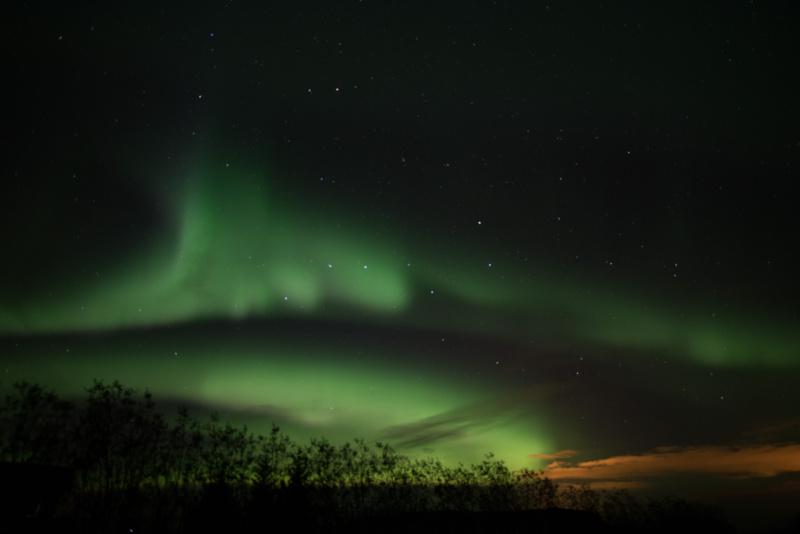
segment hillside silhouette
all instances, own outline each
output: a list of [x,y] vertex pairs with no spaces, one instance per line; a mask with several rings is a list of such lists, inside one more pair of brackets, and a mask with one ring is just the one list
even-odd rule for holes
[[665,532],[685,528],[700,528],[707,532],[728,532],[732,530],[715,511],[680,499],[641,499],[621,490],[595,491],[586,486],[558,485],[536,470],[513,471],[490,453],[478,464],[449,466],[434,458],[411,458],[398,453],[387,443],[368,443],[360,438],[337,446],[322,437],[298,444],[275,426],[264,436],[222,421],[216,416],[200,421],[183,408],[171,415],[161,412],[149,393],[140,393],[119,383],[94,382],[80,402],[67,401],[37,384],[17,383],[0,405],[0,532],[279,532],[289,525],[293,531],[390,532]]

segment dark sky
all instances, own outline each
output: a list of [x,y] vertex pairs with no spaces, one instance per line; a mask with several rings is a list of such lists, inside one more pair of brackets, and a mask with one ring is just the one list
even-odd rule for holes
[[694,476],[710,482],[699,492],[731,502],[757,494],[773,503],[800,494],[800,396],[800,332],[796,209],[800,160],[797,7],[790,3],[511,2],[230,2],[55,5],[51,2],[11,2],[4,17],[7,156],[1,162],[3,258],[0,268],[0,345],[4,386],[19,379],[40,380],[70,395],[96,378],[118,379],[176,400],[227,411],[233,420],[278,421],[300,435],[388,437],[404,450],[470,462],[492,449],[513,466],[547,467],[554,478],[639,488],[687,490],[674,481]]

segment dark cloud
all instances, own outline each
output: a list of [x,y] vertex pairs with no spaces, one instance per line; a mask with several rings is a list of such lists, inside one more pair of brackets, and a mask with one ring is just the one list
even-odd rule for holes
[[387,427],[382,434],[384,438],[391,440],[402,448],[412,448],[432,445],[443,440],[463,437],[487,430],[494,426],[505,422],[522,414],[521,405],[511,398],[500,398],[490,402],[469,405],[461,407],[409,423]]

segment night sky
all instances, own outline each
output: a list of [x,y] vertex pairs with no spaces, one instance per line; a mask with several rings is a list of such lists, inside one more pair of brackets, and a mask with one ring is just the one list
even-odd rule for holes
[[127,7],[98,3],[12,2],[4,17],[5,156],[1,159],[0,388],[20,380],[37,381],[75,397],[96,377],[150,390],[165,404],[183,404],[264,430],[274,421],[297,437],[386,439],[404,453],[473,463],[490,450],[514,468],[543,468],[555,480],[780,506],[800,496],[800,330],[796,208],[800,191],[800,78],[797,67],[799,9],[788,3],[446,2],[138,2]]

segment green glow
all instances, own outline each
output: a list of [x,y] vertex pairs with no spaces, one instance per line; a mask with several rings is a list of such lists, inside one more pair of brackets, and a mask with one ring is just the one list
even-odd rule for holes
[[487,268],[487,252],[479,249],[468,252],[449,242],[431,244],[413,236],[409,239],[378,231],[353,215],[301,207],[267,190],[264,177],[217,165],[207,165],[203,172],[189,173],[181,193],[173,201],[176,226],[148,248],[121,262],[113,273],[59,288],[55,280],[52,295],[0,306],[0,331],[7,334],[88,331],[165,324],[208,318],[268,317],[306,315],[359,322],[381,322],[440,330],[475,331],[517,339],[567,340],[576,347],[600,345],[647,351],[656,350],[708,366],[794,366],[800,362],[800,334],[791,322],[771,321],[733,310],[719,317],[697,305],[665,304],[665,297],[639,296],[632,289],[603,280],[576,279],[548,272],[543,264],[531,269],[499,263]]
[[[158,399],[205,405],[221,412],[227,420],[246,424],[255,430],[265,432],[274,421],[297,438],[324,437],[337,442],[359,437],[394,442],[402,452],[414,455],[434,454],[445,462],[479,462],[483,453],[493,451],[514,467],[537,467],[537,463],[527,457],[530,453],[553,450],[543,420],[529,408],[497,401],[504,396],[499,388],[464,382],[456,383],[432,369],[391,366],[382,361],[360,362],[344,353],[326,353],[315,349],[313,357],[300,351],[264,345],[208,347],[196,342],[160,341],[137,350],[125,349],[130,340],[111,339],[99,342],[79,342],[66,357],[52,357],[52,349],[36,349],[15,361],[7,362],[6,381],[35,378],[64,395],[81,398],[81,390],[95,380],[119,381],[142,390],[149,389]],[[184,348],[176,354],[171,348],[178,344]],[[423,432],[413,431],[422,424]],[[402,354],[392,357],[402,361]]]
[[[323,436],[335,441],[361,437],[392,441],[408,454],[433,454],[445,461],[478,461],[489,450],[515,467],[538,467],[527,455],[573,446],[552,441],[557,432],[530,399],[510,403],[515,392],[500,380],[482,382],[445,376],[441,368],[459,355],[447,354],[427,368],[415,367],[408,356],[384,347],[378,355],[323,345],[302,349],[300,340],[287,346],[236,339],[216,339],[204,345],[192,338],[166,342],[126,328],[158,325],[163,333],[176,323],[204,319],[281,318],[338,320],[344,325],[382,324],[400,329],[485,335],[523,344],[532,339],[580,351],[618,347],[627,353],[661,351],[696,364],[713,366],[788,367],[800,363],[800,335],[790,322],[771,322],[734,310],[717,316],[697,305],[670,304],[664,297],[645,296],[605,280],[567,277],[536,263],[535,268],[505,264],[487,249],[466,250],[455,243],[429,242],[412,234],[410,238],[375,228],[355,215],[303,207],[267,190],[264,178],[216,165],[189,176],[171,203],[175,225],[128,257],[116,259],[116,268],[82,281],[54,280],[44,295],[21,302],[0,302],[0,333],[14,336],[34,334],[35,346],[4,357],[4,386],[15,380],[34,380],[75,396],[95,378],[119,381],[166,398],[224,411],[227,417],[264,431],[273,420],[299,438]],[[82,341],[66,355],[46,343],[48,335],[67,333]]]
[[600,314],[591,321],[585,321],[581,335],[587,339],[620,347],[647,350],[656,348],[708,366],[749,366],[770,367],[793,366],[800,363],[800,338],[791,324],[769,324],[747,317],[737,315],[720,317],[708,312],[702,313],[692,310],[687,313],[671,312],[667,309],[649,308],[640,303],[606,308],[607,314]]
[[270,313],[311,313],[324,302],[354,306],[376,313],[395,312],[408,304],[409,282],[396,255],[384,244],[347,229],[335,217],[328,220],[292,214],[277,202],[270,203],[261,177],[226,172],[212,177],[199,174],[187,183],[185,197],[175,203],[178,216],[177,238],[164,238],[151,249],[125,261],[115,272],[72,289],[67,288],[45,302],[22,303],[24,310],[3,306],[0,310],[0,332],[39,332],[92,330],[167,323],[201,318],[222,317],[239,318]]

